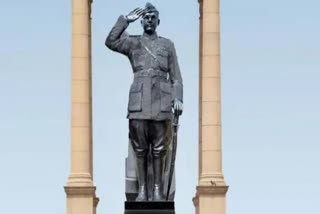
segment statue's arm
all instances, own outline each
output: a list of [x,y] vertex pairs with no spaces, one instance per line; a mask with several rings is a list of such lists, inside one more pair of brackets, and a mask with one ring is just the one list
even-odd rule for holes
[[133,38],[130,37],[128,33],[125,32],[129,24],[129,23],[125,17],[121,15],[118,19],[116,23],[108,35],[105,41],[105,45],[110,49],[117,52],[127,55],[128,55],[133,42]]
[[183,83],[181,74],[179,66],[175,48],[173,43],[171,41],[171,48],[169,58],[169,69],[170,79],[172,84],[173,90],[173,98],[174,100],[178,100],[181,102],[183,102]]

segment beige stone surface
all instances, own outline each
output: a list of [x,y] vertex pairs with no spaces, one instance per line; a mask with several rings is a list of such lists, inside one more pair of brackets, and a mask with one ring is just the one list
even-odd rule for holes
[[221,162],[215,161],[219,158],[221,158],[221,150],[202,150],[202,157],[204,161],[201,167],[201,171],[204,173],[212,174],[215,172],[221,172],[222,168],[221,166]]
[[[89,54],[90,49],[90,45],[88,42],[88,35],[78,34],[73,34],[72,43],[73,50],[72,52],[72,56],[75,57],[84,58],[88,58],[90,53]],[[87,60],[89,59],[85,59],[83,60]]]
[[72,127],[86,127],[91,128],[91,114],[87,113],[91,111],[91,103],[72,103]]
[[72,82],[72,102],[75,103],[90,103],[91,101],[91,84],[90,80],[83,80],[73,79]]
[[88,20],[88,13],[73,13],[73,32],[71,33],[75,34],[90,35],[90,23],[89,25],[90,20]]
[[197,189],[197,193],[195,197],[193,198],[193,202],[196,208],[196,214],[207,214],[226,213],[226,200],[225,196],[228,189],[228,187],[222,186],[216,186],[212,185],[210,186],[198,186]]
[[[209,101],[203,101],[201,105],[202,110],[202,114],[201,119],[202,119],[201,123],[201,127],[204,125],[217,125],[221,124],[220,112],[220,108],[221,108],[220,102],[216,102],[212,101],[208,102]],[[203,141],[201,142],[205,143],[208,141],[210,141],[210,139],[203,139]],[[201,131],[202,133],[202,130]]]
[[72,13],[89,13],[91,5],[90,5],[92,1],[93,0],[72,0]]
[[90,175],[91,175],[90,170],[91,172],[91,165],[89,161],[90,156],[88,155],[89,151],[76,151],[72,150],[72,162],[71,160],[72,168],[71,166],[73,175],[74,174],[76,174],[79,172],[83,173],[87,173]]
[[203,41],[204,45],[203,46],[203,50],[202,55],[219,55],[220,53],[220,37],[219,33],[204,32],[202,36],[203,37]]
[[71,197],[67,199],[67,206],[68,214],[82,214],[93,213],[93,200],[92,198],[88,196],[88,197],[81,196],[79,197]]
[[[70,174],[66,187],[92,187],[93,185],[93,180],[91,175],[92,174],[87,172],[85,173],[78,172],[74,172]],[[76,171],[75,170],[81,171],[81,169],[76,168],[80,166],[82,168],[84,167],[80,165],[74,165],[72,169],[72,170]]]
[[226,185],[225,183],[223,174],[220,172],[209,172],[203,173],[202,171],[199,181],[199,187],[204,187],[213,186],[213,185],[217,187],[225,187]]
[[[221,129],[220,125],[208,125],[206,126],[202,126],[202,136],[199,143],[202,144],[202,149],[203,151],[208,150],[221,150],[221,143],[218,142],[221,142]],[[211,139],[206,142],[207,143],[202,143],[202,141],[207,139]]]
[[218,13],[205,13],[203,16],[203,32],[216,33],[218,33],[220,28],[220,17]]
[[90,64],[89,60],[85,60],[82,58],[73,57],[72,60],[72,79],[75,80],[87,80],[91,79],[91,75],[88,71],[90,68]]
[[203,91],[202,95],[202,99],[204,102],[208,102],[212,101],[215,102],[219,102],[220,100],[220,78],[218,77],[207,77],[209,76],[201,78]]
[[212,210],[213,212],[210,213],[225,213],[225,197],[223,196],[217,196],[213,197],[210,195],[206,195],[199,198],[199,212],[200,214],[204,213],[208,213],[209,214],[208,210]]
[[95,187],[65,187],[65,190],[67,194],[67,213],[70,214],[95,214],[98,199],[96,197],[92,197],[95,195]]
[[204,56],[200,57],[202,58],[202,78],[211,77],[216,77],[220,78],[220,56],[218,55],[214,56],[210,56],[206,55],[208,56]]
[[220,57],[220,27],[219,4],[219,0],[200,0],[200,19],[199,58],[200,62],[199,90],[199,181],[196,196],[193,200],[196,210],[196,214],[226,214],[225,201],[226,193],[228,188],[225,183],[222,171],[221,131],[221,112]]
[[90,18],[91,8],[91,0],[72,0],[72,62],[71,103],[71,166],[70,173],[65,190],[67,197],[67,214],[95,214],[97,205],[99,200],[95,194],[95,188],[93,184],[92,136],[92,107],[91,70],[91,22]]
[[71,131],[72,142],[74,142],[74,145],[72,145],[72,151],[89,151],[91,147],[91,145],[87,143],[91,141],[91,130],[86,127],[73,127],[72,126]]
[[220,1],[218,0],[199,0],[203,2],[203,13],[219,13],[220,9]]

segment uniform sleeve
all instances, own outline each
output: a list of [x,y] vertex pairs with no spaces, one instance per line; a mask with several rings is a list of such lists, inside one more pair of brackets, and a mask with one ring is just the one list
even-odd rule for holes
[[173,43],[171,42],[171,49],[169,57],[169,69],[170,79],[172,84],[173,90],[173,99],[177,99],[183,102],[183,85],[182,78],[179,66],[175,48]]
[[129,24],[128,23],[126,19],[121,15],[112,29],[106,39],[105,44],[108,48],[114,51],[121,53],[125,55],[128,55],[131,48],[133,44],[133,38],[130,37],[128,33],[125,32],[125,31]]

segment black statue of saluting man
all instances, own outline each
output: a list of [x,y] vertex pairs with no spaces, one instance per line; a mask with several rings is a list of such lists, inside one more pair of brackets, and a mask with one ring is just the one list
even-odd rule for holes
[[[137,8],[125,16],[120,16],[108,36],[105,43],[107,47],[114,51],[124,54],[129,58],[133,70],[134,80],[130,88],[127,119],[129,119],[129,135],[132,146],[137,158],[137,171],[139,187],[139,192],[136,201],[148,201],[147,178],[147,155],[150,149],[152,156],[154,182],[152,193],[152,201],[164,201],[162,178],[163,174],[164,159],[172,139],[172,110],[181,114],[183,109],[183,88],[182,79],[173,42],[168,39],[158,36],[156,32],[156,27],[160,24],[159,11],[152,4],[147,3],[144,9]],[[144,30],[143,35],[128,35],[125,31],[129,24],[135,21],[142,16],[141,24]]]

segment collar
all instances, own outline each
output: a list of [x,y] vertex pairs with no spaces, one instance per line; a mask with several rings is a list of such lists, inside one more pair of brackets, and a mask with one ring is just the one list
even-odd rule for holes
[[143,37],[145,37],[149,39],[153,40],[157,38],[158,38],[158,36],[156,32],[154,34],[150,35],[144,32],[143,35]]

